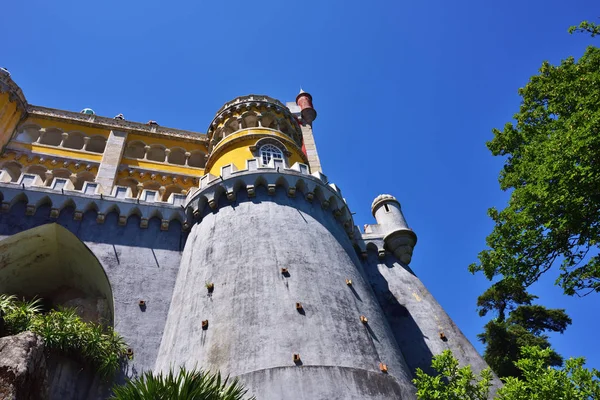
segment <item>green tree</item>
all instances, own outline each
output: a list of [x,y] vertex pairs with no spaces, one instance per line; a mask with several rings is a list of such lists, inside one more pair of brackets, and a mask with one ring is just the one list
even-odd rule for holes
[[456,359],[450,350],[445,350],[444,352],[434,357],[432,361],[432,368],[439,373],[435,376],[430,376],[419,368],[416,371],[416,378],[412,381],[416,386],[418,399],[425,400],[487,400],[492,381],[493,376],[489,368],[482,371],[480,376],[476,376],[472,371],[470,366],[460,367]]
[[[544,62],[539,71],[519,92],[522,99],[519,112],[514,115],[515,123],[507,123],[503,130],[493,129],[494,138],[486,144],[493,155],[505,157],[505,164],[499,178],[501,190],[511,190],[508,206],[500,211],[492,207],[488,213],[495,223],[493,231],[487,238],[488,249],[479,254],[479,261],[469,267],[472,272],[482,271],[490,280],[498,276],[513,279],[528,288],[544,273],[556,265],[560,265],[557,283],[569,295],[582,295],[600,291],[600,258],[598,250],[600,239],[600,49],[590,46],[579,60],[569,57],[557,66]],[[592,23],[584,22],[569,31],[587,31],[593,36],[600,34],[600,27]]]
[[582,21],[578,26],[573,26],[568,29],[569,33],[578,32],[584,32],[588,33],[592,36],[590,37],[595,37],[596,35],[600,35],[600,25],[590,22],[586,21]]
[[[237,379],[230,382],[228,378],[222,379],[220,374],[194,370],[189,371],[182,367],[176,375],[172,370],[166,375],[159,374],[154,375],[150,372],[144,373],[140,378],[128,381],[125,385],[113,387],[113,400],[178,400],[182,399],[191,400],[242,400],[247,392]],[[246,400],[255,400],[254,396]]]
[[[511,377],[504,379],[504,386],[498,390],[495,399],[502,400],[594,400],[600,398],[600,371],[593,369],[589,370],[584,367],[586,361],[582,358],[572,358],[566,361],[564,368],[559,369],[547,367],[552,350],[535,347],[522,347],[521,359],[516,362],[516,366],[521,372],[522,378]],[[417,388],[417,398],[421,400],[475,400],[488,399],[491,385],[491,373],[485,369],[478,378],[473,374],[469,366],[458,368],[458,362],[449,350],[433,358],[432,367],[440,374],[436,376],[430,376],[419,369],[414,382]]]
[[[562,333],[571,322],[564,309],[549,309],[543,306],[531,304],[537,297],[526,292],[525,288],[516,281],[505,279],[492,285],[478,300],[479,316],[484,316],[491,311],[496,312],[497,316],[486,324],[483,333],[477,336],[486,346],[484,353],[484,358],[488,364],[499,377],[520,376],[521,372],[515,365],[515,361],[519,360],[522,348],[526,346],[537,346],[543,349],[550,349],[550,343],[546,332],[558,332]],[[548,366],[562,366],[562,357],[551,349],[551,356],[548,361]]]
[[534,347],[524,347],[522,351],[522,358],[515,364],[522,372],[523,379],[511,377],[506,379],[504,386],[498,392],[497,398],[501,400],[548,400],[552,399],[571,400],[587,400],[600,399],[600,372],[594,369],[590,370],[584,368],[585,362],[584,358],[572,358],[567,360],[563,369],[548,368],[547,366],[551,351]]

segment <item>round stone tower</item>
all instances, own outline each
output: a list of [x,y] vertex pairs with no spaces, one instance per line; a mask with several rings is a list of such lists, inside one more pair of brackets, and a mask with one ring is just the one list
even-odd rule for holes
[[212,150],[207,163],[208,174],[201,178],[199,189],[189,195],[186,210],[191,224],[156,365],[156,371],[165,371],[182,365],[220,371],[226,375],[238,377],[258,399],[413,399],[414,395],[410,372],[353,247],[354,222],[339,189],[318,172],[311,174],[301,149],[301,133],[289,110],[276,101],[265,96],[245,96],[226,104],[217,114],[208,132]]

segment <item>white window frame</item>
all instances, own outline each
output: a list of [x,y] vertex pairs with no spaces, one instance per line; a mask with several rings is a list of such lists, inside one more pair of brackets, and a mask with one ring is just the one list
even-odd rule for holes
[[263,145],[259,149],[259,155],[262,165],[264,166],[268,165],[271,160],[275,159],[284,160],[284,155],[282,150],[278,147],[272,144],[268,143]]

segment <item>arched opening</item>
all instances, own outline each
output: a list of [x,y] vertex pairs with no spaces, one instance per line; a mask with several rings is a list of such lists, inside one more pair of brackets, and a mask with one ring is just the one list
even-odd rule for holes
[[188,166],[192,167],[203,168],[205,167],[206,160],[205,153],[201,151],[197,150],[192,152],[188,160]]
[[163,195],[161,200],[165,202],[168,201],[169,197],[172,193],[180,194],[183,190],[182,186],[176,185],[171,185],[167,187]]
[[11,178],[11,182],[17,182],[21,174],[21,172],[22,166],[18,163],[14,161],[12,161],[5,163],[2,167],[2,169],[6,171],[10,177]]
[[134,141],[130,143],[127,146],[125,153],[125,157],[132,158],[136,158],[143,159],[145,154],[145,145],[143,142],[139,141]]
[[52,129],[48,129],[43,135],[40,141],[41,144],[51,145],[53,146],[57,146],[61,143],[62,139],[62,131],[58,129],[54,128]]
[[92,137],[91,137],[85,149],[87,151],[98,153],[103,153],[106,145],[106,138],[102,136],[94,136]]
[[120,186],[125,186],[130,188],[132,193],[132,198],[137,198],[138,194],[138,186],[139,182],[136,179],[132,178],[123,178],[119,180],[118,179],[117,185]]
[[67,139],[63,142],[63,147],[80,150],[83,149],[84,145],[84,136],[82,133],[78,132],[70,132]]
[[172,148],[169,154],[168,158],[168,162],[172,164],[181,165],[185,165],[185,150],[181,148]]
[[271,129],[278,130],[278,123],[276,118],[273,114],[267,113],[266,113],[261,116],[261,123],[262,127]]
[[79,315],[85,320],[112,325],[114,318],[113,296],[111,286],[103,268],[93,253],[72,233],[60,225],[55,223],[44,225],[18,233],[0,241],[0,248],[7,262],[0,271],[0,285],[3,293],[11,294],[26,298],[40,297],[51,307],[63,306],[76,307]]
[[258,127],[258,116],[253,112],[247,112],[242,118],[242,129],[245,129],[254,127]]
[[34,174],[39,175],[43,183],[44,182],[46,181],[46,176],[47,168],[43,166],[39,165],[35,165],[27,167],[26,172],[30,174]]
[[165,149],[163,146],[159,145],[152,145],[150,149],[148,151],[146,157],[148,160],[160,162],[164,162],[166,156]]
[[74,183],[74,189],[76,190],[80,190],[82,189],[85,182],[94,182],[95,178],[94,174],[90,172],[86,171],[77,174],[77,178],[75,182]]
[[28,143],[32,143],[36,141],[39,137],[40,133],[39,132],[39,127],[34,125],[30,125],[21,128],[16,137],[17,141]]
[[239,122],[238,122],[236,117],[233,117],[226,121],[226,122],[223,128],[223,138],[224,138],[235,132],[239,130]]
[[283,133],[290,137],[293,137],[293,131],[288,121],[283,119],[279,121],[279,130]]

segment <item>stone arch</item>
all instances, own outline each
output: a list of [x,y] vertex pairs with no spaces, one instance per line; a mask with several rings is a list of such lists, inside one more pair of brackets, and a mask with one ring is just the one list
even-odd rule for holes
[[173,193],[180,194],[184,190],[181,186],[174,184],[166,187],[166,189],[163,195],[161,200],[166,202],[167,200],[168,202],[169,196]]
[[128,142],[125,152],[125,157],[132,158],[138,158],[143,159],[145,155],[145,143],[141,141],[133,141],[129,143]]
[[230,118],[225,122],[222,132],[223,132],[222,138],[224,138],[239,130],[239,123],[236,116],[234,116]]
[[150,180],[143,183],[144,189],[153,190],[157,191],[160,189],[161,185],[159,182],[151,180]]
[[146,158],[148,160],[159,162],[165,162],[166,156],[165,148],[163,145],[153,144],[155,145],[151,145],[149,150],[147,151]]
[[80,132],[70,132],[68,135],[67,139],[63,142],[63,147],[79,150],[83,149],[85,143],[84,138],[85,136]]
[[254,112],[252,111],[248,111],[242,115],[242,129],[252,128],[254,127],[258,127],[258,119],[259,121],[258,115]]
[[188,166],[192,167],[203,168],[205,167],[206,161],[205,153],[199,150],[196,150],[192,152],[188,160]]
[[125,178],[122,178],[118,180],[117,185],[120,186],[125,186],[130,188],[132,192],[132,197],[135,198],[138,196],[138,187],[139,183],[136,179],[129,177]]
[[50,303],[51,306],[61,306],[75,307],[84,320],[97,322],[112,326],[114,319],[114,310],[112,288],[103,267],[91,250],[67,229],[55,223],[40,226],[16,234],[0,241],[0,249],[8,262],[0,271],[0,285],[5,293],[27,298],[39,297]]
[[32,143],[37,141],[40,135],[40,127],[32,124],[28,124],[20,128],[17,134],[15,139],[18,141],[28,143]]
[[285,118],[281,118],[279,121],[279,130],[286,135],[292,138],[294,138],[294,131],[292,128],[290,123]]
[[19,180],[22,170],[22,165],[19,163],[15,161],[8,161],[3,164],[2,169],[8,173],[8,174],[11,178],[11,182],[16,182]]
[[41,165],[32,165],[28,167],[27,166],[26,171],[27,173],[39,175],[43,183],[46,181],[46,176],[47,168]]
[[167,159],[169,163],[179,165],[185,165],[186,158],[185,153],[186,153],[185,149],[184,149],[180,147],[170,148],[170,152]]
[[91,137],[86,146],[84,150],[97,153],[103,153],[106,146],[106,138],[103,136],[97,135]]
[[74,183],[74,189],[76,190],[80,190],[82,189],[85,182],[94,182],[95,180],[95,175],[92,173],[88,171],[83,171],[79,173],[78,173],[76,179]]
[[53,146],[57,146],[61,144],[62,138],[62,133],[63,133],[60,129],[56,128],[48,128],[44,134],[42,136],[39,143]]
[[262,114],[260,118],[262,127],[277,130],[279,129],[279,125],[277,117],[272,113],[271,112],[267,112]]

